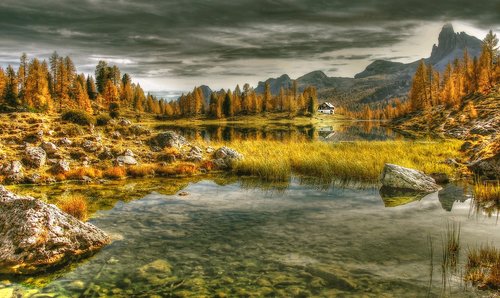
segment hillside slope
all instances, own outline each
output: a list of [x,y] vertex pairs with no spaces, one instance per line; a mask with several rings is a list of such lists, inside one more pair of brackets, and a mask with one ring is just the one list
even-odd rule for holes
[[473,94],[464,98],[462,104],[457,108],[448,108],[444,106],[433,107],[431,111],[423,111],[415,112],[404,117],[399,118],[392,121],[391,126],[408,134],[417,137],[421,137],[427,135],[456,138],[465,141],[461,149],[469,159],[465,162],[474,172],[492,179],[500,179],[500,85],[496,89],[487,95]]

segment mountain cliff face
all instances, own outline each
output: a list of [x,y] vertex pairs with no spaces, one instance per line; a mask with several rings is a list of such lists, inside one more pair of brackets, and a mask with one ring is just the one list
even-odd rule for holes
[[[367,66],[365,70],[357,74],[352,78],[329,77],[321,71],[314,71],[298,78],[297,83],[300,91],[311,84],[317,88],[320,100],[333,101],[338,104],[363,104],[377,102],[396,97],[405,98],[410,87],[412,78],[418,65],[419,61],[406,64],[402,63],[382,60],[377,60]],[[471,57],[479,56],[481,49],[481,41],[475,37],[469,35],[464,32],[456,33],[451,24],[444,24],[438,38],[438,44],[434,45],[430,57],[425,59],[427,63],[431,63],[434,67],[440,71],[444,70],[447,64],[457,58],[462,58],[466,49]],[[278,94],[280,89],[292,86],[293,80],[285,74],[275,79],[271,78],[265,81],[270,83],[270,89],[273,94]],[[264,92],[264,82],[259,82],[256,90],[259,94]]]

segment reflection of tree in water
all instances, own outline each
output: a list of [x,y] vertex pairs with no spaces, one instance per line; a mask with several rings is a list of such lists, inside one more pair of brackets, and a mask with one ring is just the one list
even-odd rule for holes
[[332,126],[317,127],[311,124],[305,125],[283,124],[272,123],[259,126],[248,126],[245,124],[216,124],[187,126],[165,125],[160,125],[155,128],[158,130],[172,130],[184,136],[189,140],[200,141],[210,141],[259,140],[292,141],[320,140],[329,141],[356,140],[383,140],[396,138],[398,135],[389,129],[378,126],[376,122],[365,121],[358,123],[350,123],[346,125]]

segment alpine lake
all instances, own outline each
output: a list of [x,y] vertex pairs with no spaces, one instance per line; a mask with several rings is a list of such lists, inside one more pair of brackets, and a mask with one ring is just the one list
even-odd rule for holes
[[[462,280],[467,248],[484,244],[500,246],[498,209],[485,209],[475,203],[468,184],[450,183],[439,192],[422,197],[411,197],[401,200],[385,199],[379,192],[380,186],[349,183],[318,184],[306,177],[293,176],[288,182],[275,184],[262,182],[253,178],[224,175],[207,175],[188,178],[165,178],[133,179],[92,184],[65,183],[46,186],[9,186],[12,191],[53,203],[60,197],[78,193],[84,195],[89,201],[90,222],[109,234],[114,241],[93,256],[45,274],[33,276],[0,276],[0,297],[349,297],[488,297],[494,293],[476,289]],[[157,129],[175,129],[189,139],[229,140],[235,138],[295,139],[300,142],[314,139],[331,142],[361,140],[385,140],[404,138],[399,134],[381,126],[359,122],[341,124],[337,127],[295,127],[287,125],[270,128],[230,126],[162,127]],[[460,253],[457,267],[452,271],[443,270],[441,254],[449,224],[460,225]]]

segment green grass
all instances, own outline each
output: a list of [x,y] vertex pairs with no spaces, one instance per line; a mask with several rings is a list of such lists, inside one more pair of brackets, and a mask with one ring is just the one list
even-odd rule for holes
[[447,158],[459,158],[460,141],[428,142],[390,141],[339,143],[330,144],[322,142],[290,142],[268,141],[232,141],[224,145],[235,149],[243,154],[245,158],[235,164],[233,169],[237,174],[255,176],[267,181],[283,181],[288,179],[292,173],[304,176],[318,178],[324,181],[341,180],[350,180],[366,182],[376,182],[383,169],[385,163],[393,163],[406,167],[418,169],[426,173],[441,172],[453,176],[455,171],[452,167],[442,162]]

